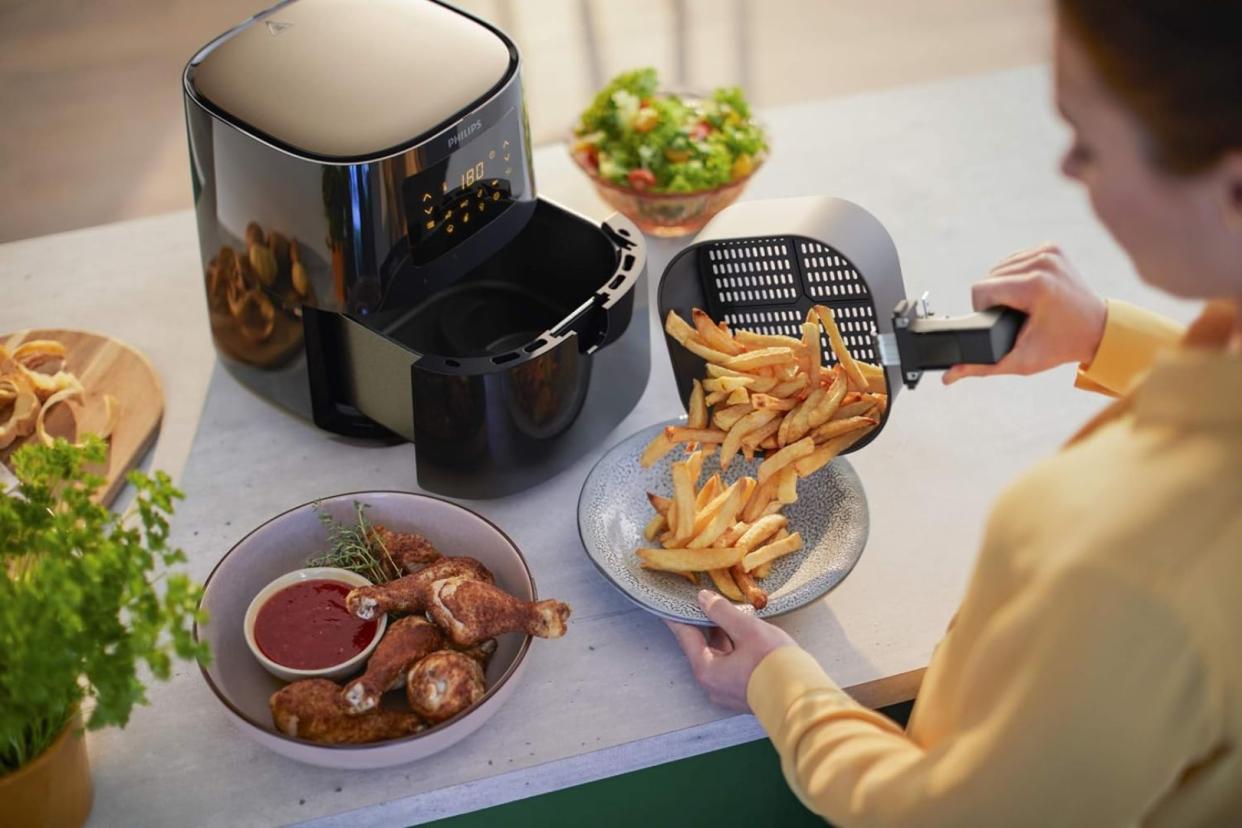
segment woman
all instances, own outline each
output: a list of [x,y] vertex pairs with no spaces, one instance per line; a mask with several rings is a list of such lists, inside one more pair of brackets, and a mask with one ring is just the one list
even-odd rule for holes
[[743,614],[714,593],[700,595],[705,611],[721,630],[708,641],[695,627],[671,625],[699,680],[718,703],[753,711],[779,751],[787,780],[809,808],[842,825],[1242,825],[1242,314],[1242,3],[1162,0],[1059,0],[1055,58],[1057,102],[1076,135],[1062,170],[1085,185],[1098,218],[1130,255],[1142,280],[1175,295],[1208,300],[1204,315],[1185,332],[1151,314],[1093,296],[1054,246],[1011,256],[973,290],[976,307],[1009,304],[1031,314],[1015,350],[996,367],[958,366],[945,379],[994,373],[1030,373],[1078,360],[1080,386],[1120,397],[1056,454],[999,497],[963,604],[928,668],[907,732],[850,700],[782,630]]

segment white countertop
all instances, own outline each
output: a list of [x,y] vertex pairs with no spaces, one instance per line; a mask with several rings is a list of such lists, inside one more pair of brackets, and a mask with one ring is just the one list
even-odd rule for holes
[[[263,750],[235,732],[193,665],[179,664],[171,681],[149,687],[150,706],[137,709],[127,729],[92,733],[89,742],[96,789],[93,825],[255,825],[313,820],[320,825],[404,825],[473,810],[761,737],[753,717],[732,715],[706,702],[663,624],[635,608],[597,574],[581,550],[574,513],[578,490],[603,446],[572,469],[521,496],[468,503],[504,528],[526,552],[544,594],[569,601],[576,610],[565,640],[535,643],[520,687],[487,727],[440,756],[393,770],[350,773],[302,766]],[[1084,195],[1055,172],[1065,135],[1052,117],[1046,68],[1032,68],[765,111],[774,146],[772,158],[745,194],[749,199],[827,193],[856,201],[881,218],[896,241],[910,294],[931,290],[935,311],[969,311],[969,284],[1014,248],[1058,240],[1098,290],[1186,319],[1194,310],[1140,285],[1124,257],[1090,215]],[[177,473],[188,498],[174,518],[173,540],[187,551],[193,576],[203,580],[222,554],[250,528],[290,506],[336,492],[372,488],[416,489],[412,446],[380,447],[323,433],[247,392],[214,361],[205,317],[193,216],[185,212],[0,246],[0,331],[37,326],[79,327],[119,336],[147,353],[163,378],[169,408],[153,463]],[[1102,401],[1072,388],[1069,368],[1034,378],[972,381],[945,390],[934,375],[898,399],[882,439],[850,458],[864,481],[873,521],[867,549],[851,576],[825,599],[778,621],[840,681],[874,706],[908,698],[962,593],[990,504],[1005,483],[1058,446]],[[606,213],[558,146],[535,153],[539,192],[596,217]],[[652,372],[645,396],[609,442],[680,411],[657,325],[653,325]],[[653,241],[648,262],[651,291],[677,243]]]

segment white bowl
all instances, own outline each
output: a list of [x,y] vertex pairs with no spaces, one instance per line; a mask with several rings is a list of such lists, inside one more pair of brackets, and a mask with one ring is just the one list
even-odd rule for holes
[[[513,633],[498,637],[498,647],[485,672],[487,691],[478,704],[454,718],[407,737],[369,744],[327,745],[285,735],[273,726],[268,699],[285,684],[266,671],[247,649],[243,627],[246,609],[264,584],[300,566],[326,548],[327,538],[313,504],[307,503],[276,516],[249,533],[224,555],[205,583],[202,606],[210,615],[209,623],[195,626],[195,639],[208,642],[212,651],[212,664],[200,668],[208,686],[221,703],[221,712],[249,737],[277,753],[300,762],[331,768],[356,770],[382,768],[411,762],[442,751],[479,729],[497,711],[516,688],[531,641],[529,635]],[[522,600],[537,601],[536,586],[523,556],[513,541],[490,521],[462,506],[431,496],[410,493],[373,491],[338,495],[317,501],[331,516],[342,522],[354,519],[354,501],[369,505],[368,519],[397,531],[420,532],[445,555],[474,557],[491,570],[498,586]],[[402,706],[405,702],[394,692],[389,701]]]
[[310,669],[290,668],[273,661],[264,655],[255,638],[254,629],[259,611],[269,598],[281,590],[295,583],[310,580],[328,580],[345,583],[353,587],[369,586],[373,583],[360,574],[344,569],[329,567],[311,567],[291,571],[274,579],[255,596],[247,609],[243,622],[243,628],[246,642],[254,656],[267,671],[280,679],[291,682],[311,678],[324,678],[339,680],[356,673],[379,643],[386,629],[387,614],[381,615],[372,639],[362,651],[344,662],[324,668]]

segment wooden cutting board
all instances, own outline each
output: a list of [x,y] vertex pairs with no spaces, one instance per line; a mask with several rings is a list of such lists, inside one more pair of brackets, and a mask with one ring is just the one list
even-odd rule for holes
[[[119,413],[110,440],[110,449],[106,470],[99,470],[106,480],[97,498],[104,505],[110,505],[124,486],[126,473],[136,467],[158,434],[164,407],[162,387],[155,370],[143,355],[129,346],[113,338],[79,331],[52,329],[30,329],[7,335],[0,335],[0,342],[10,351],[25,341],[44,339],[60,341],[67,349],[63,369],[74,373],[84,387],[86,394],[111,394],[119,403]],[[46,419],[47,430],[51,435],[70,437],[74,430],[72,413],[62,404],[49,410]],[[0,462],[8,465],[10,456],[19,446],[38,438],[33,434],[0,452]]]

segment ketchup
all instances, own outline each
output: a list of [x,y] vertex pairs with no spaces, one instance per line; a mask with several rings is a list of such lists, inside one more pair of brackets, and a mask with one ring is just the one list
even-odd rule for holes
[[352,588],[345,583],[324,579],[312,579],[294,583],[273,594],[260,608],[255,621],[254,636],[260,651],[273,662],[292,669],[322,669],[341,664],[365,650],[374,636],[379,621],[359,619],[346,608],[345,598]]

